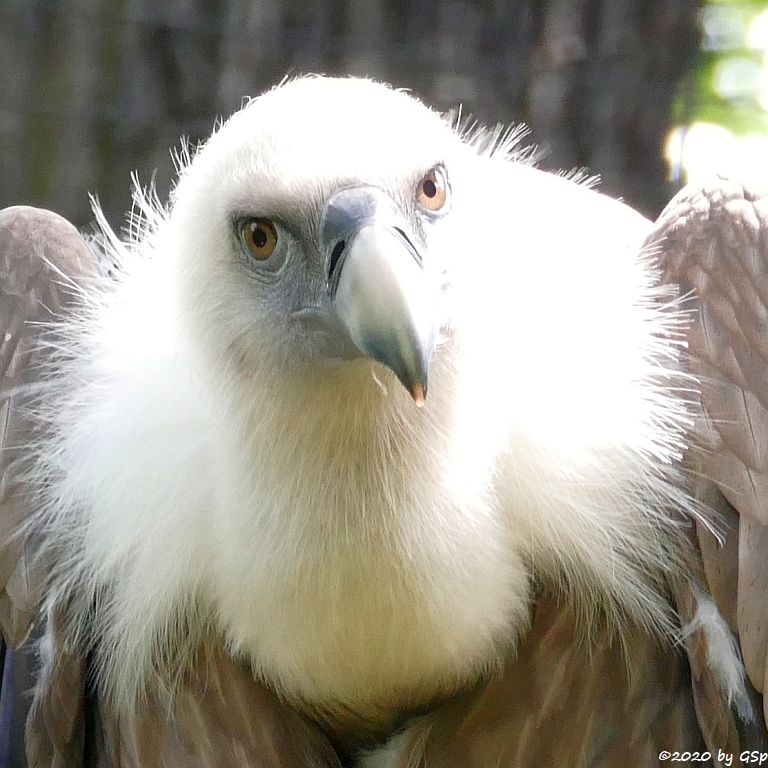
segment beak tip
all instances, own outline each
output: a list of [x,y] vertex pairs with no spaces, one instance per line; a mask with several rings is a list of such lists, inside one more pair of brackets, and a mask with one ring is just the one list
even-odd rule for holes
[[409,387],[409,392],[417,407],[421,408],[425,405],[426,397],[426,388],[421,381],[416,381]]

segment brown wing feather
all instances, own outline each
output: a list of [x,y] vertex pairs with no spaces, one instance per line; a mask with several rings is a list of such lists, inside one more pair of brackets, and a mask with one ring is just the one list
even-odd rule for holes
[[34,382],[45,354],[37,345],[42,324],[65,312],[75,299],[73,282],[95,274],[98,268],[97,259],[74,227],[56,214],[27,207],[13,207],[0,212],[0,579],[0,625],[9,644],[15,647],[26,637],[37,611],[44,575],[44,568],[33,567],[29,552],[29,543],[12,534],[30,513],[30,507],[16,461],[20,448],[30,442],[30,424],[25,411],[29,388]]
[[700,424],[703,446],[693,457],[694,468],[704,479],[698,482],[699,495],[725,514],[726,546],[721,550],[705,534],[700,541],[709,587],[723,614],[738,630],[746,668],[754,687],[765,692],[766,658],[768,647],[768,424],[768,197],[732,180],[718,179],[707,185],[686,188],[666,208],[651,238],[662,245],[661,262],[666,278],[694,291],[697,301],[696,317],[688,335],[691,372],[700,379],[703,411]]
[[721,180],[709,186],[686,189],[668,205],[652,237],[663,241],[662,265],[668,278],[694,290],[699,300],[698,316],[689,333],[692,372],[700,377],[705,415],[703,430],[711,439],[711,452],[702,458],[704,470],[736,510],[755,521],[768,524],[768,379],[765,374],[768,362],[768,197],[761,197],[733,181]]
[[221,644],[207,643],[202,646],[194,663],[184,676],[172,699],[167,701],[158,695],[151,696],[137,716],[126,717],[105,709],[99,712],[102,748],[108,764],[132,768],[162,768],[174,766],[189,768],[342,768],[331,744],[318,728],[292,708],[278,700],[277,696],[254,678],[249,667],[218,650]]
[[76,649],[65,647],[61,639],[59,616],[51,615],[46,622],[46,640],[54,651],[51,655],[50,666],[39,670],[34,703],[30,710],[26,725],[26,752],[28,765],[32,768],[81,768],[84,764],[84,749],[86,734],[86,660]]

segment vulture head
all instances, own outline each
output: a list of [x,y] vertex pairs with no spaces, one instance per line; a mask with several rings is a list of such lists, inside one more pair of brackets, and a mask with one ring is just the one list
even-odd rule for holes
[[218,362],[239,373],[244,387],[251,389],[255,371],[280,378],[279,388],[325,387],[332,380],[334,388],[365,400],[373,372],[398,400],[393,374],[420,405],[428,392],[430,358],[449,320],[445,305],[449,257],[462,250],[468,259],[474,247],[471,221],[448,253],[434,245],[452,208],[452,183],[448,168],[462,162],[467,149],[443,119],[406,94],[364,81],[309,78],[291,82],[252,102],[223,126],[185,169],[176,191],[171,222],[181,289],[195,333],[224,358]]

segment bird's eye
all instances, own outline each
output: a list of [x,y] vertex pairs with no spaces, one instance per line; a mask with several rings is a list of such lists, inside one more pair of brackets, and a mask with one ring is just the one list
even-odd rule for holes
[[439,167],[435,167],[428,172],[419,182],[417,187],[416,194],[417,201],[420,206],[426,210],[435,212],[440,210],[445,206],[448,195],[447,182],[444,170]]
[[251,218],[243,221],[240,227],[240,237],[243,244],[250,254],[256,259],[262,261],[267,259],[274,251],[277,244],[277,232],[272,221],[266,218]]

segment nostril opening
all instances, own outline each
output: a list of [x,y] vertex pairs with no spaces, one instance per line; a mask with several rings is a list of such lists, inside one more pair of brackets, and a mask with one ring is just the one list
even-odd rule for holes
[[345,240],[342,239],[337,242],[333,248],[331,254],[328,272],[329,279],[332,279],[338,262],[346,246]]
[[334,296],[338,285],[341,268],[343,260],[343,256],[347,242],[341,238],[334,246],[331,252],[328,268],[328,288],[331,296]]

